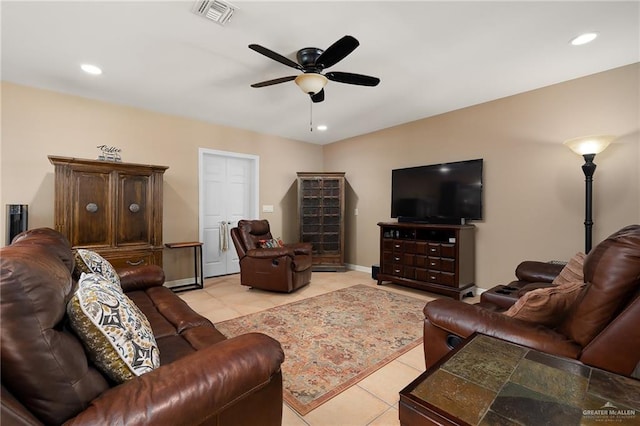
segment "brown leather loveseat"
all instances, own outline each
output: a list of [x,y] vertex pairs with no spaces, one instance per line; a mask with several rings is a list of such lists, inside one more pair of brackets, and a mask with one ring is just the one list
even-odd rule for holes
[[509,308],[522,296],[527,292],[535,289],[554,286],[553,281],[561,272],[564,266],[563,264],[537,261],[523,261],[517,267],[515,273],[517,279],[506,285],[498,285],[482,293],[481,298],[480,305],[488,309],[499,311],[505,310]]
[[290,293],[308,284],[311,280],[312,266],[312,245],[308,243],[294,243],[273,247],[261,247],[261,242],[274,241],[271,233],[268,220],[240,220],[237,227],[231,229],[231,236],[239,258],[242,285],[264,290]]
[[282,379],[280,367],[284,357],[280,343],[265,335],[254,333],[227,339],[205,318],[195,312],[169,289],[163,286],[164,273],[158,266],[146,266],[120,272],[121,285],[125,293],[146,316],[151,325],[160,355],[160,367],[117,385],[92,364],[76,334],[69,327],[66,305],[78,283],[72,278],[74,258],[68,241],[55,230],[41,228],[18,235],[12,244],[0,250],[2,408],[0,421],[2,425],[82,424],[89,425],[280,425],[282,417]]
[[630,225],[618,231],[593,248],[584,260],[583,275],[586,284],[557,325],[549,326],[510,317],[480,304],[472,305],[458,301],[442,299],[429,302],[424,309],[424,345],[426,366],[430,367],[448,353],[461,339],[465,339],[477,332],[556,355],[576,359],[586,364],[626,376],[640,377],[640,225]]

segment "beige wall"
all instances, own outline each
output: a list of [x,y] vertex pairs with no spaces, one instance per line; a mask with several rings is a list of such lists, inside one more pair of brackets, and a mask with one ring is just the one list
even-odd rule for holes
[[639,64],[594,75],[330,144],[324,147],[325,171],[344,171],[349,184],[347,208],[347,263],[366,266],[379,263],[378,222],[390,220],[391,169],[478,158],[484,158],[484,220],[476,222],[476,278],[479,286],[485,288],[511,280],[516,264],[525,259],[567,259],[584,248],[584,176],[581,170],[583,159],[561,144],[565,139],[592,134],[613,134],[619,137],[608,149],[596,157],[597,170],[594,176],[594,244],[626,224],[640,223],[640,157]]
[[[164,178],[164,241],[192,241],[198,239],[198,149],[203,148],[257,155],[260,163],[260,204],[274,204],[274,213],[260,213],[263,217],[269,219],[274,235],[287,239],[297,237],[297,223],[290,213],[292,203],[295,210],[295,193],[290,190],[296,183],[296,171],[322,170],[322,146],[316,145],[137,109],[6,83],[2,83],[2,121],[0,202],[2,207],[1,223],[5,224],[5,204],[29,204],[29,227],[53,226],[54,170],[46,155],[54,155],[83,158],[96,158],[100,151],[95,147],[104,144],[121,148],[123,160],[127,162],[163,165],[169,166]],[[184,278],[193,274],[188,250],[164,252],[165,268],[169,280]],[[3,224],[0,234],[0,241],[4,246],[6,229]]]
[[[478,158],[484,158],[484,220],[477,222],[477,284],[484,289],[511,279],[516,264],[523,259],[565,259],[584,248],[584,177],[580,168],[583,160],[560,143],[564,140],[581,135],[611,133],[620,138],[596,158],[597,169],[594,179],[594,244],[627,223],[640,223],[640,103],[639,64],[625,67],[349,139],[322,147],[247,131],[10,84],[2,83],[2,126],[0,187],[1,223],[5,224],[4,205],[10,203],[30,204],[30,227],[53,226],[53,167],[46,158],[51,154],[95,159],[100,144],[120,146],[125,161],[166,165],[170,167],[165,176],[164,241],[198,239],[198,147],[256,155],[260,156],[260,204],[273,204],[276,212],[261,214],[270,220],[274,233],[288,239],[296,236],[295,181],[297,171],[345,171],[347,179],[347,263],[368,268],[379,259],[377,222],[390,220],[390,175],[393,168]],[[164,252],[168,279],[179,279],[189,274],[190,262],[181,255]],[[0,242],[4,243],[4,225],[0,231]]]

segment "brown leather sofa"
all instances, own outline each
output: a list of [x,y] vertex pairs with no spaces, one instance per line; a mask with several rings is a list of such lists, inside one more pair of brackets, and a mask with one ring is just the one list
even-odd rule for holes
[[560,264],[536,261],[523,261],[517,267],[515,273],[517,279],[506,285],[498,285],[486,291],[481,294],[480,305],[488,309],[499,311],[505,310],[514,304],[516,300],[527,292],[535,289],[552,286],[552,282],[561,271],[564,266]]
[[227,339],[205,318],[198,314],[163,284],[165,275],[158,266],[146,266],[119,272],[123,290],[149,320],[160,352],[161,367],[118,385],[114,384],[90,362],[80,341],[69,327],[65,308],[75,286],[72,274],[74,259],[69,243],[60,233],[47,228],[41,228],[18,235],[12,244],[0,250],[1,330],[1,371],[2,375],[0,423],[4,426],[14,425],[71,424],[96,425],[280,425],[282,417],[282,379],[280,367],[285,357],[280,344],[266,335],[254,333]]
[[473,305],[454,300],[441,299],[430,302],[425,306],[424,339],[425,360],[427,368],[434,365],[462,340],[477,332],[509,341],[555,355],[576,359],[586,364],[626,376],[640,377],[640,269],[640,225],[630,225],[615,233],[593,248],[584,261],[583,272],[587,285],[559,325],[552,328],[507,316],[479,304]]
[[264,290],[290,293],[306,285],[311,281],[312,263],[312,245],[308,243],[302,243],[286,244],[282,247],[264,248],[260,247],[260,241],[273,240],[268,220],[240,220],[237,227],[231,229],[231,236],[239,258],[242,285]]

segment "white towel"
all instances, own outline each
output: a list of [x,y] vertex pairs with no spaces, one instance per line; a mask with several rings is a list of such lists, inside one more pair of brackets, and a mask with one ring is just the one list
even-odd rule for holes
[[220,221],[220,251],[223,252],[228,250],[228,237],[229,231],[228,224],[226,221],[222,221],[221,223]]

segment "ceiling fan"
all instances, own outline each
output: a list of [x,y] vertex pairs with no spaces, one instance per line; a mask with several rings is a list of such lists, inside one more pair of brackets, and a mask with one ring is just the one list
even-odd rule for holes
[[324,70],[334,65],[343,59],[359,46],[359,42],[352,36],[346,35],[324,50],[315,47],[303,48],[297,52],[297,62],[260,45],[250,43],[249,48],[269,58],[288,66],[304,72],[299,75],[288,76],[252,84],[251,87],[258,88],[282,83],[294,80],[301,89],[310,96],[313,102],[322,102],[324,98],[324,87],[329,80],[341,83],[365,86],[376,86],[380,82],[379,78],[358,74],[334,71],[321,74]]

